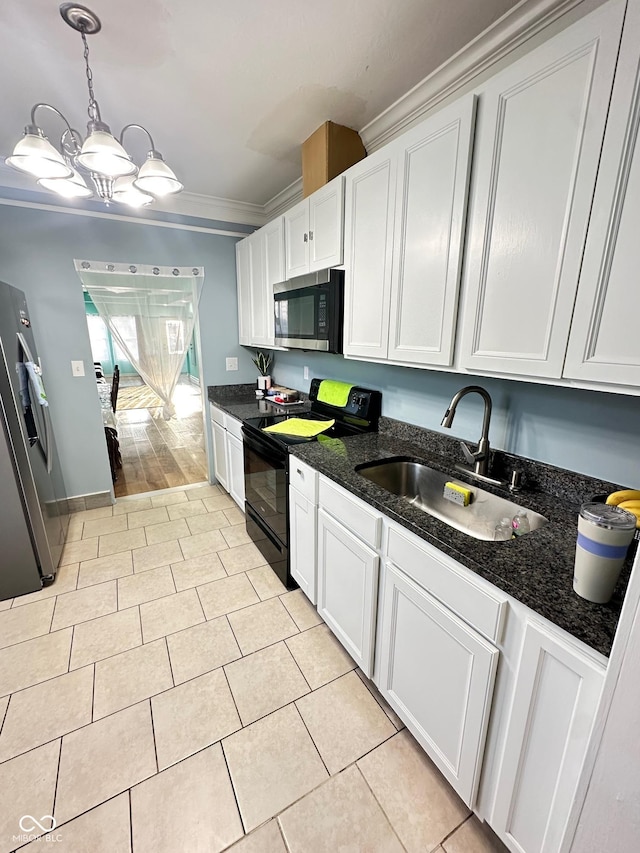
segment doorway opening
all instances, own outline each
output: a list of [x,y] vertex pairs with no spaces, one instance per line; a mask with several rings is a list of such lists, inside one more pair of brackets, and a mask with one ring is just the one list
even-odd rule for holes
[[162,320],[162,345],[170,356],[182,358],[182,366],[167,407],[167,398],[161,399],[156,390],[148,385],[134,364],[138,359],[138,350],[148,345],[139,317],[133,312],[112,316],[106,324],[86,289],[84,295],[85,309],[111,466],[115,498],[152,491],[195,484],[208,481],[208,465],[205,435],[205,407],[200,379],[198,328],[195,324],[189,341],[185,341],[185,332],[191,331],[188,324],[172,316]]

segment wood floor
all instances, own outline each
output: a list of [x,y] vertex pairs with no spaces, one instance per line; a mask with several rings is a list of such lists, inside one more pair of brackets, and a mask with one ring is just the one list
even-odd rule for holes
[[118,428],[122,466],[114,486],[116,497],[208,481],[208,471],[203,432],[203,418],[201,410],[167,420],[163,419],[162,408],[154,409],[131,409],[117,412]]

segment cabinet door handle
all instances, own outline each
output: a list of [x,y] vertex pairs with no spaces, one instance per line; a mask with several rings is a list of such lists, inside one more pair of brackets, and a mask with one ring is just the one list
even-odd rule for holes
[[304,476],[301,470],[302,469],[296,469],[297,474],[304,478]]
[[313,231],[309,231],[309,240],[312,241],[313,239]]
[[304,239],[303,237],[305,243],[309,242],[308,241],[308,235],[305,231],[304,235]]

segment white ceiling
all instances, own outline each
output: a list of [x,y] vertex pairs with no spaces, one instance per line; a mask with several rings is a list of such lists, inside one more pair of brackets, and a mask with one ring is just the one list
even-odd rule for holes
[[[408,90],[516,4],[517,0],[262,0],[237,0],[224,3],[207,0],[84,0],[102,18],[103,30],[90,41],[95,90],[103,116],[115,134],[129,121],[145,125],[154,136],[156,145],[191,193],[262,205],[301,175],[300,144],[326,119],[361,129]],[[73,126],[85,131],[87,97],[80,36],[65,25],[59,15],[57,0],[3,0],[0,24],[0,73],[3,81],[0,105],[0,154],[6,156],[20,136],[34,102],[47,101],[64,111]],[[139,163],[147,148],[144,136],[131,134],[126,146]],[[42,114],[44,130],[53,138],[62,130],[55,117]],[[5,166],[0,171],[0,183],[16,185]]]

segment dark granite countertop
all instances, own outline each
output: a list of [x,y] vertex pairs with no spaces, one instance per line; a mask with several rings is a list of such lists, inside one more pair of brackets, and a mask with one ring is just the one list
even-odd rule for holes
[[460,532],[365,479],[354,470],[357,465],[394,456],[407,456],[422,461],[463,481],[466,477],[453,469],[453,463],[462,461],[457,439],[382,417],[379,433],[296,445],[291,452],[317,470],[378,510],[602,654],[609,656],[631,568],[633,547],[626,562],[612,601],[606,605],[591,604],[573,592],[572,582],[578,506],[596,494],[609,493],[620,486],[500,452],[493,451],[492,471],[504,475],[515,466],[524,471],[523,487],[517,494],[468,480],[471,485],[479,486],[545,515],[550,521],[544,526],[521,538],[503,542],[480,541]]
[[281,406],[269,402],[268,398],[259,400],[255,397],[255,384],[242,384],[240,385],[216,386],[208,386],[208,399],[224,411],[242,421],[246,419],[263,415],[307,411],[310,405],[305,398],[297,406]]

